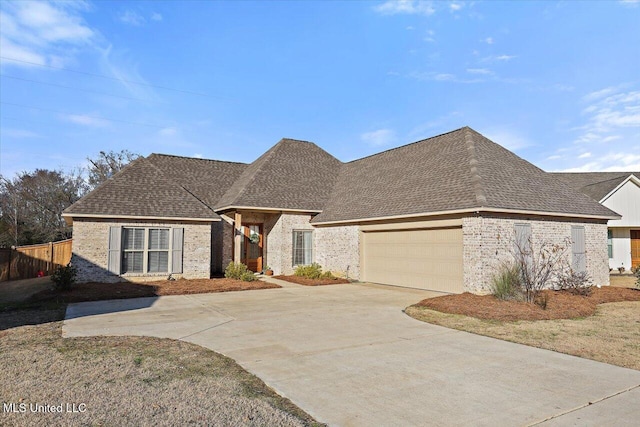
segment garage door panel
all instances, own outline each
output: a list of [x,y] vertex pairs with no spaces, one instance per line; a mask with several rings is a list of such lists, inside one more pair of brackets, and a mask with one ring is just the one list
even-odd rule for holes
[[363,280],[379,283],[457,293],[462,292],[462,229],[458,227],[447,229],[431,229],[365,232],[363,236]]

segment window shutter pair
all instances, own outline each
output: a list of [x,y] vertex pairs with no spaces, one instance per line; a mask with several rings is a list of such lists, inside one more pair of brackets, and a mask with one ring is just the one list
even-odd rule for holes
[[[112,226],[109,231],[108,256],[107,268],[109,272],[117,275],[121,274],[122,242],[122,226]],[[171,273],[183,273],[183,252],[184,230],[183,228],[172,228],[171,230],[173,235],[172,258]]]

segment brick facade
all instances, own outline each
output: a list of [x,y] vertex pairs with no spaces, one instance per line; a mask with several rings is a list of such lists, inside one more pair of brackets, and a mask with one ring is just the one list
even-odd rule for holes
[[157,280],[166,278],[169,273],[131,274],[120,276],[110,273],[107,268],[108,257],[109,231],[111,226],[132,227],[184,227],[183,262],[183,274],[173,274],[174,277],[195,278],[209,278],[211,273],[212,257],[212,223],[193,222],[189,223],[168,221],[161,222],[130,220],[117,221],[113,220],[84,220],[76,217],[73,224],[73,247],[72,264],[78,268],[77,280],[82,283],[92,281],[110,283],[127,280],[134,281]]
[[[607,227],[606,222],[581,222],[550,218],[530,217],[514,217],[478,216],[463,218],[463,251],[464,287],[465,291],[480,294],[490,293],[490,284],[493,276],[502,263],[513,260],[512,251],[514,247],[514,230],[515,224],[531,224],[531,238],[534,252],[539,248],[541,243],[546,242],[563,245],[567,238],[571,239],[571,226],[584,226],[586,241],[586,270],[594,284],[609,285],[609,275],[607,249],[606,243]],[[567,252],[567,261],[571,262],[571,247]]]
[[326,270],[331,271],[334,275],[359,280],[360,274],[360,235],[359,226],[339,226],[335,227],[319,227],[314,230],[314,259]]

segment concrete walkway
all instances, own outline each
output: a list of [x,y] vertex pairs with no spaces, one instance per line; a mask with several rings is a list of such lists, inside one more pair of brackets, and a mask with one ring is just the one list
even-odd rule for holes
[[82,303],[69,306],[62,332],[67,337],[102,335],[145,335],[186,340],[227,355],[320,421],[341,426],[399,425],[427,425],[434,426],[467,425],[489,426],[542,425],[567,426],[636,425],[640,415],[640,372],[579,358],[435,326],[414,320],[403,313],[403,308],[433,294],[415,290],[369,285],[337,285],[311,288],[294,285],[281,289]]

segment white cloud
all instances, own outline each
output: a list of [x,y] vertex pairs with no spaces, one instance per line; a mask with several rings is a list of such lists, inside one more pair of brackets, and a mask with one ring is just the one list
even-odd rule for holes
[[548,157],[547,156],[547,160],[557,160],[562,158],[564,156],[558,155],[552,155]]
[[155,12],[152,14],[150,19],[153,21],[159,22],[163,20],[163,16],[159,13]]
[[632,7],[636,7],[640,4],[640,0],[619,0],[619,3],[624,4],[622,5]]
[[580,159],[589,158],[593,155],[589,152],[585,152],[585,153],[579,155],[578,158]]
[[117,17],[122,22],[126,24],[136,26],[140,26],[146,23],[146,19],[142,16],[136,12],[132,10],[126,10]]
[[38,138],[42,136],[30,130],[19,129],[5,128],[1,128],[0,133],[4,136],[10,138],[20,139],[25,138]]
[[607,171],[635,171],[640,170],[640,154],[618,153],[609,153],[596,160],[594,160],[582,165],[564,170],[567,172],[578,172]]
[[488,56],[482,59],[483,62],[507,62],[517,57],[514,55],[501,54],[503,55],[494,55]]
[[365,142],[371,145],[376,147],[381,146],[388,145],[396,140],[395,132],[390,129],[381,129],[373,131],[364,133],[360,137]]
[[450,11],[455,12],[460,10],[463,8],[464,4],[457,2],[454,1],[454,2],[449,3],[449,5]]
[[481,41],[489,45],[494,44],[494,39],[492,37],[488,37],[484,39]]
[[594,101],[602,98],[612,94],[619,90],[619,88],[615,86],[610,86],[612,87],[608,87],[595,91],[594,91],[588,94],[583,97],[583,100],[588,101]]
[[201,153],[194,153],[192,157],[197,158],[201,158],[199,159],[203,158],[203,154]]
[[93,116],[82,114],[71,114],[63,116],[63,120],[64,119],[71,122],[77,124],[90,127],[105,127],[109,126],[109,121]]
[[511,151],[517,151],[534,145],[532,142],[515,130],[510,127],[494,127],[480,132],[496,143]]
[[431,1],[413,0],[389,0],[374,7],[373,10],[383,15],[409,14],[413,14],[429,16],[436,13]]
[[485,68],[470,68],[466,70],[469,73],[473,74],[490,75],[494,73],[490,70]]
[[[3,9],[0,13],[0,50],[3,56],[23,61],[32,62],[43,65],[47,64],[52,65],[54,58],[57,64],[75,48],[91,45],[97,34],[86,25],[80,14],[81,10],[86,10],[88,6],[82,2],[23,2],[3,2]],[[3,59],[2,66],[8,65],[26,67],[31,65]]]
[[162,129],[158,132],[160,136],[167,137],[169,137],[177,135],[178,131],[177,128],[173,127],[167,127]]

